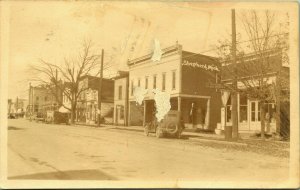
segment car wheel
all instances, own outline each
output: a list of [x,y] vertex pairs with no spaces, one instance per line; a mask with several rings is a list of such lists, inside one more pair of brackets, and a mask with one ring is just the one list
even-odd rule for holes
[[175,135],[180,132],[179,131],[178,124],[176,122],[170,121],[172,122],[168,122],[166,125],[166,129],[168,133],[168,134],[173,135]]

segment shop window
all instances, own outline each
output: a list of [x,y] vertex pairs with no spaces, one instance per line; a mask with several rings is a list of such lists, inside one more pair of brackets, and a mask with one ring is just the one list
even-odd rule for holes
[[120,119],[123,120],[124,118],[124,106],[121,106],[120,109]]
[[276,120],[276,112],[275,103],[271,102],[267,102],[266,104],[265,102],[265,109],[266,115],[268,112],[269,116],[269,122],[274,123]]
[[248,111],[247,102],[247,96],[243,95],[240,95],[240,122],[247,122],[247,109]]
[[226,107],[226,122],[231,122],[231,95],[228,99]]
[[165,91],[166,85],[166,73],[163,73],[162,76],[162,91]]
[[154,75],[153,78],[153,89],[156,89],[156,87],[157,75]]
[[255,102],[251,102],[251,121],[255,122],[255,114],[256,106]]

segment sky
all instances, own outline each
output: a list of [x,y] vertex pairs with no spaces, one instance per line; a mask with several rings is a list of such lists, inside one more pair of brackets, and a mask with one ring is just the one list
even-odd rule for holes
[[[116,70],[127,70],[126,60],[135,58],[150,53],[155,39],[159,41],[162,48],[173,45],[177,42],[183,45],[183,49],[197,53],[206,52],[203,54],[214,55],[213,47],[219,39],[223,39],[229,36],[231,32],[231,3],[175,2],[171,3],[155,1],[154,2],[138,1],[131,2],[103,1],[16,1],[10,4],[9,27],[9,81],[8,94],[9,98],[15,98],[16,96],[27,98],[29,81],[31,73],[29,69],[29,65],[39,64],[39,60],[42,59],[57,65],[62,64],[65,57],[69,58],[77,55],[81,48],[83,40],[92,40],[94,47],[93,51],[99,55],[104,48],[104,62],[111,60],[113,58],[111,70],[104,73],[105,77],[111,77]],[[237,30],[240,30],[239,23],[239,19],[237,19]],[[240,10],[237,9],[237,16]]]

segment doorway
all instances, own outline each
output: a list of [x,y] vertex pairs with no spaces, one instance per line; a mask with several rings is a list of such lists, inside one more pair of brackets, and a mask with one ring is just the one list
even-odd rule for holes
[[260,130],[261,127],[259,126],[261,125],[260,120],[261,122],[260,113],[260,102],[258,101],[249,101],[250,104],[249,109],[250,107],[249,113],[250,123],[250,127],[249,125],[250,130]]

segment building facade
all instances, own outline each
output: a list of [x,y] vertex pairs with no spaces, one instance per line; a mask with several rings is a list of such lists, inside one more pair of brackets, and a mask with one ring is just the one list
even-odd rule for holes
[[[265,121],[267,122],[265,130],[268,133],[279,132],[280,128],[284,129],[289,134],[289,101],[287,97],[289,90],[289,67],[283,65],[282,56],[281,52],[265,52],[270,54],[269,56],[265,56],[267,60],[265,60],[263,64],[259,62],[258,56],[251,54],[238,58],[236,65],[226,64],[222,66],[222,83],[227,84],[232,84],[234,74],[232,72],[236,66],[237,70],[237,85],[239,92],[237,95],[238,128],[240,132],[257,132],[261,131],[261,103],[259,99],[253,98],[248,92],[251,83],[251,87],[255,87],[259,88],[259,84],[258,79],[259,77],[263,80],[265,84],[264,86],[274,86],[274,91],[268,93],[273,94],[273,98],[268,100],[264,103]],[[231,92],[227,90],[223,90],[222,94],[223,104],[221,111],[221,128],[223,131],[225,125],[231,125]]]
[[[88,124],[95,124],[98,120],[97,116],[98,104],[98,93],[100,82],[100,77],[86,76],[79,82],[79,89],[82,90],[78,99],[76,110],[76,121],[80,122],[84,122]],[[102,78],[102,82],[101,105],[101,115],[104,119],[106,123],[112,123],[113,116],[113,112],[114,86],[114,80]]]
[[171,110],[176,110],[180,111],[186,127],[199,128],[208,130],[212,130],[216,128],[217,123],[220,119],[220,111],[221,102],[220,93],[216,92],[216,90],[208,87],[208,83],[215,83],[217,78],[219,77],[219,64],[214,58],[207,56],[182,50],[182,46],[177,44],[176,45],[163,49],[161,59],[158,61],[151,61],[152,53],[128,62],[129,70],[129,121],[130,125],[144,125],[152,120],[156,109],[154,99],[154,94],[149,91],[145,96],[142,105],[138,105],[134,96],[134,87],[140,87],[147,90],[156,89],[170,94],[170,98]]
[[117,76],[114,79],[114,124],[117,125],[124,126],[128,126],[128,115],[129,105],[128,107],[129,101],[129,72],[121,71],[119,71]]
[[47,111],[53,111],[58,110],[60,105],[59,100],[58,102],[56,98],[62,98],[62,93],[59,91],[57,91],[57,97],[54,95],[52,89],[48,88],[44,86],[31,86],[30,84],[29,88],[29,92],[28,105],[26,111],[28,116],[30,115],[34,115],[38,114],[45,115]]

